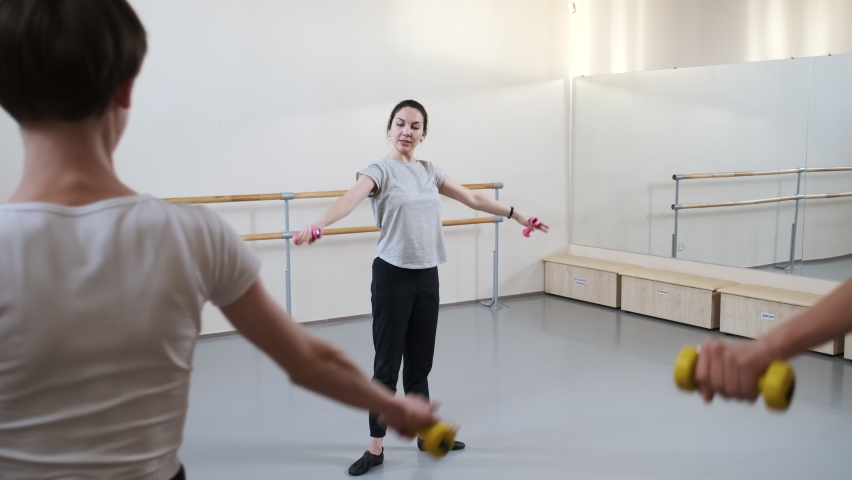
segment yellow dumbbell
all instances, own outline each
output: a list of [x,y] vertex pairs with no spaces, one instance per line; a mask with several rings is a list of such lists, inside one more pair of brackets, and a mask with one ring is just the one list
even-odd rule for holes
[[[432,426],[422,428],[416,431],[423,442],[423,450],[437,459],[443,458],[450,452],[455,443],[457,429],[444,421],[440,421]],[[379,416],[378,421],[381,425],[386,423],[383,416]]]
[[[763,397],[767,406],[771,409],[783,411],[789,408],[795,389],[795,375],[793,370],[785,361],[773,361],[764,374],[758,378],[758,390]],[[695,377],[695,371],[698,359],[698,349],[693,346],[686,346],[680,352],[675,362],[674,371],[675,384],[681,389],[687,391],[695,391],[697,387]]]
[[447,455],[454,445],[457,429],[442,421],[432,426],[424,428],[418,431],[423,441],[423,449],[435,458],[441,458]]

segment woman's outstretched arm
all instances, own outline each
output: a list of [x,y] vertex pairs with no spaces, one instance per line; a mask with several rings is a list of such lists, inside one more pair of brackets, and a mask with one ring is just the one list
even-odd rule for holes
[[[510,211],[510,207],[480,192],[471,190],[467,188],[445,175],[439,193],[455,200],[473,209],[500,216],[508,217]],[[529,217],[515,208],[511,217],[523,226],[532,228],[533,226],[529,224]],[[549,229],[548,224],[540,223],[536,228],[546,233]]]
[[367,175],[360,175],[354,186],[345,194],[337,200],[327,209],[323,213],[316,221],[304,227],[302,231],[295,234],[294,239],[296,245],[300,245],[306,241],[310,244],[315,241],[311,232],[316,228],[322,229],[340,220],[350,214],[356,207],[360,203],[367,198],[376,185],[375,181]]

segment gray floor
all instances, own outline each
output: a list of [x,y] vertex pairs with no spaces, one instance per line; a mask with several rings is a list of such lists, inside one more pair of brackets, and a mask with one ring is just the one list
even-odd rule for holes
[[[752,267],[756,269],[778,273],[784,273],[841,282],[846,280],[852,276],[852,255],[820,260],[796,261],[792,267],[785,269],[776,268],[772,265],[755,267]],[[785,263],[779,263],[780,266]]]
[[[476,305],[442,308],[434,370],[430,381],[434,398],[443,402],[442,415],[461,424],[460,439],[468,443],[468,449],[435,462],[410,443],[388,436],[385,464],[362,478],[427,480],[432,479],[805,479],[852,478],[852,362],[811,353],[793,361],[799,380],[794,404],[786,414],[771,413],[763,406],[718,401],[706,407],[697,396],[678,392],[672,382],[672,362],[682,345],[700,342],[715,333],[562,298],[544,295],[507,301],[507,307],[493,315],[490,310]],[[364,414],[335,404],[292,386],[284,374],[238,336],[200,341],[198,348],[182,457],[191,479],[347,479],[346,468],[366,450],[367,420]],[[367,320],[308,327],[316,334],[340,344],[367,370],[372,360],[370,324]]]

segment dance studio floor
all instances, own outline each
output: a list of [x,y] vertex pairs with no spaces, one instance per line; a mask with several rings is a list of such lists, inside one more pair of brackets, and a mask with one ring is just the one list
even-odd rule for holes
[[[433,398],[442,402],[441,414],[462,426],[458,437],[469,447],[438,462],[390,434],[386,443],[384,464],[361,478],[421,480],[538,479],[836,479],[852,477],[852,362],[812,353],[792,361],[798,376],[796,397],[788,414],[771,413],[761,404],[749,405],[719,401],[706,407],[697,396],[678,392],[672,383],[672,362],[682,345],[696,343],[716,333],[548,295],[507,300],[505,308],[495,313],[477,304],[442,308],[436,355],[430,382]],[[181,456],[191,480],[344,479],[348,466],[365,451],[368,438],[366,415],[293,387],[278,368],[239,336],[202,340],[197,348],[189,412]],[[367,370],[373,360],[369,319],[309,326],[310,331],[341,345]]]

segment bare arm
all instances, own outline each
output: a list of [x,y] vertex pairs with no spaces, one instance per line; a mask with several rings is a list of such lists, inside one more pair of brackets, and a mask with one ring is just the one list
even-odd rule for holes
[[811,308],[774,329],[757,341],[708,341],[702,345],[696,370],[696,379],[706,400],[710,401],[717,392],[725,397],[754,401],[757,397],[756,381],[772,361],[789,358],[832,339],[852,331],[852,279],[849,279]]
[[313,336],[293,321],[268,294],[258,279],[241,298],[221,310],[241,334],[270,357],[287,372],[294,383],[348,405],[381,413],[393,429],[410,436],[416,428],[436,423],[433,407],[423,400],[411,398],[401,399],[395,397],[384,387],[370,381],[344,353],[331,343]]
[[376,185],[374,180],[367,175],[361,175],[358,179],[353,187],[345,194],[334,202],[316,221],[304,228],[302,232],[297,233],[294,237],[295,242],[298,246],[307,240],[310,245],[314,240],[311,231],[315,228],[323,229],[349,215],[363,200],[367,198]]
[[[510,214],[510,207],[480,192],[471,190],[467,188],[445,175],[443,182],[439,190],[440,194],[456,200],[465,205],[473,209],[494,215],[498,215],[506,217]],[[515,208],[512,218],[525,227],[530,226],[528,217]],[[548,225],[541,223],[538,228],[546,233],[549,229]]]
[[785,359],[804,352],[809,349],[852,331],[852,278],[850,278],[815,305],[801,314],[773,330],[761,339],[767,346],[774,358]]

